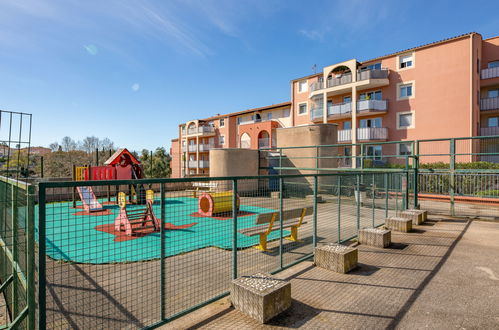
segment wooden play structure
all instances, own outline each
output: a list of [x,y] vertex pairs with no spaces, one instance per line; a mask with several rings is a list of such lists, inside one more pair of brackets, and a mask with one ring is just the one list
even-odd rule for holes
[[[269,251],[267,248],[267,237],[272,231],[279,230],[281,226],[279,222],[280,211],[275,212],[258,214],[256,221],[257,226],[240,230],[239,232],[247,236],[253,236],[260,235],[259,245],[254,247],[262,251]],[[298,240],[298,228],[303,224],[305,224],[304,217],[313,214],[313,206],[306,207],[288,210],[284,210],[282,213],[283,221],[282,219],[282,229],[291,228],[291,234],[286,239],[297,242]],[[276,225],[273,224],[277,221]]]
[[[232,190],[227,192],[204,192],[199,196],[198,201],[198,214],[204,216],[210,217],[218,215],[229,212],[233,211],[233,194]],[[237,206],[237,211],[239,210],[240,200],[238,195],[236,204]]]
[[153,211],[154,197],[154,192],[151,190],[146,190],[146,203],[145,207],[135,208],[132,210],[127,210],[127,201],[126,194],[121,191],[118,195],[118,203],[120,208],[120,212],[114,222],[115,231],[118,232],[122,231],[126,233],[127,236],[145,235],[154,232],[159,232],[161,227],[160,220],[157,219]]
[[[140,179],[144,178],[142,166],[135,156],[125,148],[119,149],[104,162],[104,166],[73,166],[73,181],[114,180],[123,180]],[[146,201],[145,191],[142,185],[129,185],[129,203],[144,205]],[[110,187],[108,187],[107,196],[110,202]],[[73,204],[75,207],[75,194],[73,194]]]

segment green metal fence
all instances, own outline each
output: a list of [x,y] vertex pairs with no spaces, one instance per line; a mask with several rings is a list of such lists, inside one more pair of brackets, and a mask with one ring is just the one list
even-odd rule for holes
[[[382,226],[386,217],[395,215],[407,206],[410,194],[408,186],[403,183],[408,177],[408,171],[390,171],[245,177],[171,179],[119,181],[63,182],[40,183],[37,218],[39,257],[39,328],[61,329],[72,328],[147,328],[166,323],[208,303],[227,295],[232,278],[257,272],[278,272],[297,263],[310,258],[316,245],[332,242],[342,242],[354,238],[360,228]],[[155,202],[151,207],[161,224],[159,232],[129,236],[116,229],[113,223],[121,210],[115,203],[105,203],[108,189],[116,196],[120,192],[128,194],[132,191],[131,186],[139,184],[153,191]],[[71,196],[75,187],[90,187],[103,205],[103,210],[88,213],[79,205],[72,209]],[[204,190],[229,193],[230,199],[218,200],[227,208],[208,217],[199,198]],[[296,240],[290,240],[292,229],[280,220],[287,210],[312,210],[299,225]],[[270,231],[268,222],[258,226],[257,218],[266,213],[280,215]],[[134,214],[144,209],[142,205],[126,204],[127,213]],[[260,234],[267,231],[265,252],[254,247],[261,246]]]
[[34,221],[34,186],[16,180],[0,176],[0,308],[4,316],[0,328],[34,328],[35,322],[35,276]]

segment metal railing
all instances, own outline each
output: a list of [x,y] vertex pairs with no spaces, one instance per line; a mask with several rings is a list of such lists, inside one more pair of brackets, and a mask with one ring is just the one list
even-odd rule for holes
[[188,147],[188,151],[191,152],[196,152],[197,150],[197,145],[195,144],[189,144]]
[[480,128],[480,134],[483,136],[499,135],[499,127],[484,127]]
[[[302,261],[310,259],[317,244],[347,241],[355,237],[361,228],[381,226],[386,217],[395,215],[407,206],[408,191],[402,189],[407,176],[405,171],[378,173],[345,173],[341,174],[206,178],[41,183],[39,188],[38,230],[39,276],[38,296],[39,300],[38,328],[132,328],[155,327],[173,320],[226,295],[232,279],[257,272],[276,273]],[[106,212],[90,215],[78,214],[69,201],[71,193],[76,187],[87,187],[94,191],[111,189],[112,193],[127,192],[130,185],[141,185],[154,191],[153,210],[160,222],[158,231],[132,236],[117,232],[113,222],[120,210],[114,205],[105,206]],[[312,209],[298,229],[298,240],[290,241],[290,230],[284,226],[277,226],[268,234],[265,245],[267,252],[253,248],[262,245],[258,235],[250,236],[244,233],[257,227],[256,220],[259,214],[270,213],[282,214],[287,209]],[[203,215],[191,191],[195,187],[206,187],[229,196],[224,211],[214,216]],[[127,212],[137,212],[145,206],[127,204]]]
[[311,108],[310,113],[310,119],[312,120],[319,119],[323,119],[323,107],[321,106],[322,107]]
[[344,102],[346,103],[334,104],[328,106],[328,116],[341,115],[350,114],[352,110],[352,103],[350,102]]
[[370,70],[366,70],[358,71],[357,74],[357,81],[359,81],[371,79],[386,79],[388,78],[389,70],[387,69],[372,69]]
[[328,79],[327,80],[326,88],[329,88],[341,85],[347,84],[352,82],[352,74],[350,73],[346,73],[348,74],[343,74],[335,76],[336,77],[331,77]]
[[358,128],[357,131],[357,139],[362,141],[365,140],[387,140],[388,138],[388,129],[383,127],[366,127],[362,128]]
[[214,148],[216,146],[213,144],[200,144],[199,147],[199,151],[201,152],[205,152],[210,150]]
[[496,68],[490,68],[482,69],[481,72],[481,79],[487,79],[492,78],[499,77],[499,67],[494,67]]
[[494,97],[496,98],[484,98],[480,100],[480,110],[484,111],[489,110],[494,110],[499,109],[499,97]]
[[361,101],[357,101],[357,112],[366,111],[387,111],[387,101],[385,100],[359,100]]

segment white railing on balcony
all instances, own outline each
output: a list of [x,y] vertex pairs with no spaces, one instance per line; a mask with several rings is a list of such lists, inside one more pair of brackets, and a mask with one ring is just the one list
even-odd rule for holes
[[326,83],[327,88],[333,87],[350,83],[352,82],[352,77],[351,73],[347,73],[349,74],[344,74],[327,79],[327,85]]
[[388,137],[388,129],[383,127],[378,128],[376,127],[368,127],[364,128],[358,128],[357,131],[357,140],[386,140]]
[[480,132],[481,136],[488,136],[499,135],[499,127],[483,127]]
[[181,148],[182,153],[183,152],[186,152],[187,150],[187,148],[184,144]]
[[328,106],[328,116],[335,115],[341,115],[351,113],[351,104],[349,101],[348,103],[334,104],[330,106]]
[[264,148],[269,148],[270,146],[270,138],[262,138],[258,139],[258,145],[259,149]]
[[310,86],[310,92],[317,91],[315,90],[320,90],[324,88],[324,85],[322,81],[317,82],[313,83]]
[[373,70],[368,70],[358,71],[357,74],[357,81],[360,81],[370,79],[384,79],[388,78],[388,73],[389,73],[388,69],[371,69]]
[[313,120],[318,119],[322,119],[323,117],[323,109],[322,107],[319,107],[315,108],[311,108],[310,113],[310,119]]
[[188,151],[191,152],[196,152],[197,150],[197,145],[193,144],[195,145],[188,145]]
[[364,111],[370,111],[368,110],[375,111],[386,111],[387,109],[387,101],[385,100],[362,100],[357,102],[357,112]]
[[197,168],[197,160],[189,160],[187,163],[187,167],[190,168]]
[[204,152],[208,151],[216,146],[213,144],[200,144],[199,146],[199,150],[200,152]]
[[200,160],[199,163],[199,168],[208,168],[209,166],[209,161],[205,160]]
[[487,79],[492,78],[499,77],[499,67],[493,67],[495,68],[491,68],[483,69],[481,71],[481,79]]
[[351,141],[351,129],[345,129],[341,130],[338,130],[338,142],[347,142]]
[[214,133],[215,129],[214,126],[201,126],[197,127],[192,127],[188,128],[187,133],[187,135],[191,135],[201,133],[201,134],[210,133]]
[[187,129],[183,128],[181,130],[181,135],[184,136],[186,135],[186,130]]
[[497,98],[484,98],[480,100],[480,110],[492,110],[499,109],[499,97],[495,97]]

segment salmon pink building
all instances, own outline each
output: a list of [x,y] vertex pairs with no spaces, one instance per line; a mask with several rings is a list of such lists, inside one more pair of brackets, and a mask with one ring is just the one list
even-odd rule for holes
[[[341,152],[346,156],[358,154],[355,143],[368,143],[366,153],[373,157],[390,154],[403,156],[412,152],[410,144],[403,141],[444,138],[499,135],[499,37],[484,39],[477,32],[462,35],[363,61],[352,59],[324,67],[321,72],[291,81],[291,101],[269,106],[189,121],[179,125],[179,138],[172,140],[172,177],[199,175],[209,175],[209,149],[214,148],[248,148],[255,149],[276,146],[275,129],[324,123],[333,123],[337,125],[337,142],[346,145]],[[490,144],[488,152],[499,152],[498,146]],[[375,144],[384,141],[401,141],[394,144]]]

